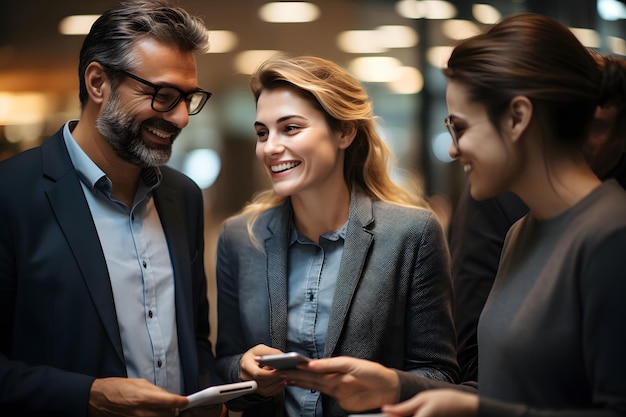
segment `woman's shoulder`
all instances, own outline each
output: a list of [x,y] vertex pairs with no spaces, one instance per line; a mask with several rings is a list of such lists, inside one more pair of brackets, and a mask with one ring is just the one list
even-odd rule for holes
[[[276,219],[285,212],[285,208],[282,204],[265,210],[258,214],[258,215],[254,222],[253,231],[257,231],[265,228],[274,219]],[[250,219],[254,214],[250,212],[243,211],[230,216],[224,222],[224,229],[235,230],[243,230],[247,232],[248,223]]]
[[585,199],[574,211],[573,216],[577,217],[576,221],[582,223],[588,227],[609,231],[613,229],[623,229],[626,225],[626,192],[615,180],[610,180],[605,182],[588,196]]
[[617,235],[626,235],[626,193],[614,180],[602,184],[568,210],[553,218],[546,220],[538,220],[530,213],[512,226],[509,235],[516,240],[533,240],[540,236],[568,247],[570,251],[576,251],[578,247],[590,250]]
[[432,210],[414,206],[408,206],[382,201],[373,201],[372,210],[375,228],[408,233],[412,230],[420,233],[426,230],[440,229],[441,226]]
[[249,213],[236,213],[226,218],[223,222],[223,228],[233,229],[240,228],[245,226],[250,215]]
[[433,211],[428,208],[401,204],[377,200],[373,200],[372,204],[374,216],[379,216],[383,215],[387,217],[395,217],[411,219],[420,221],[426,221],[433,217],[434,215]]

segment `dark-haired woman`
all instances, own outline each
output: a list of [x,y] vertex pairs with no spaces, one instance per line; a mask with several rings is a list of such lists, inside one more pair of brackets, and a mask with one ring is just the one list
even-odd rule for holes
[[421,392],[406,402],[381,407],[387,415],[483,417],[488,416],[577,417],[626,416],[626,364],[625,347],[626,287],[626,194],[616,181],[600,182],[587,163],[582,150],[596,106],[600,101],[600,73],[594,59],[567,28],[551,18],[531,13],[508,17],[483,34],[465,40],[455,48],[444,71],[449,81],[446,95],[449,112],[445,122],[453,138],[450,155],[462,164],[474,199],[486,199],[511,190],[531,209],[508,233],[496,279],[480,319],[478,333],[479,354],[478,389],[475,384],[454,385],[437,383],[352,358],[334,358],[310,362],[303,370],[285,374],[287,383],[333,393],[345,408],[357,410],[379,407]]

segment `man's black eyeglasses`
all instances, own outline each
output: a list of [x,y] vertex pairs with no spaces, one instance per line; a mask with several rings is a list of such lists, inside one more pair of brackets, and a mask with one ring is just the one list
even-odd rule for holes
[[186,92],[172,86],[157,85],[146,80],[132,73],[125,70],[106,67],[112,70],[122,73],[126,76],[154,89],[151,103],[152,109],[158,112],[168,112],[175,108],[183,98],[185,101],[189,115],[194,115],[200,112],[212,94],[199,88]]

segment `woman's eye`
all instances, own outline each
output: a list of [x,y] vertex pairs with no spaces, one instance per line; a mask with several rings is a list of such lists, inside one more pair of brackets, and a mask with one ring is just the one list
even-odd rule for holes
[[259,141],[264,141],[266,139],[267,133],[266,131],[257,131],[256,134],[258,138]]
[[296,131],[298,128],[298,126],[291,125],[287,125],[284,130],[288,133]]

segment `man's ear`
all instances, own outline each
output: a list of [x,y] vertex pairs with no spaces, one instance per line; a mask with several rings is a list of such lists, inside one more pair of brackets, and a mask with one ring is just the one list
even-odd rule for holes
[[533,114],[533,105],[530,99],[525,96],[515,96],[510,102],[506,114],[505,113],[504,127],[512,141],[517,141],[524,133],[526,131],[532,120]]
[[339,137],[339,149],[346,149],[350,146],[354,139],[356,135],[357,131],[356,122],[344,122],[342,126],[342,130]]
[[106,74],[102,65],[96,62],[91,62],[87,67],[84,75],[86,88],[88,95],[93,102],[100,104],[103,102],[107,88],[110,88],[110,82],[108,77]]

